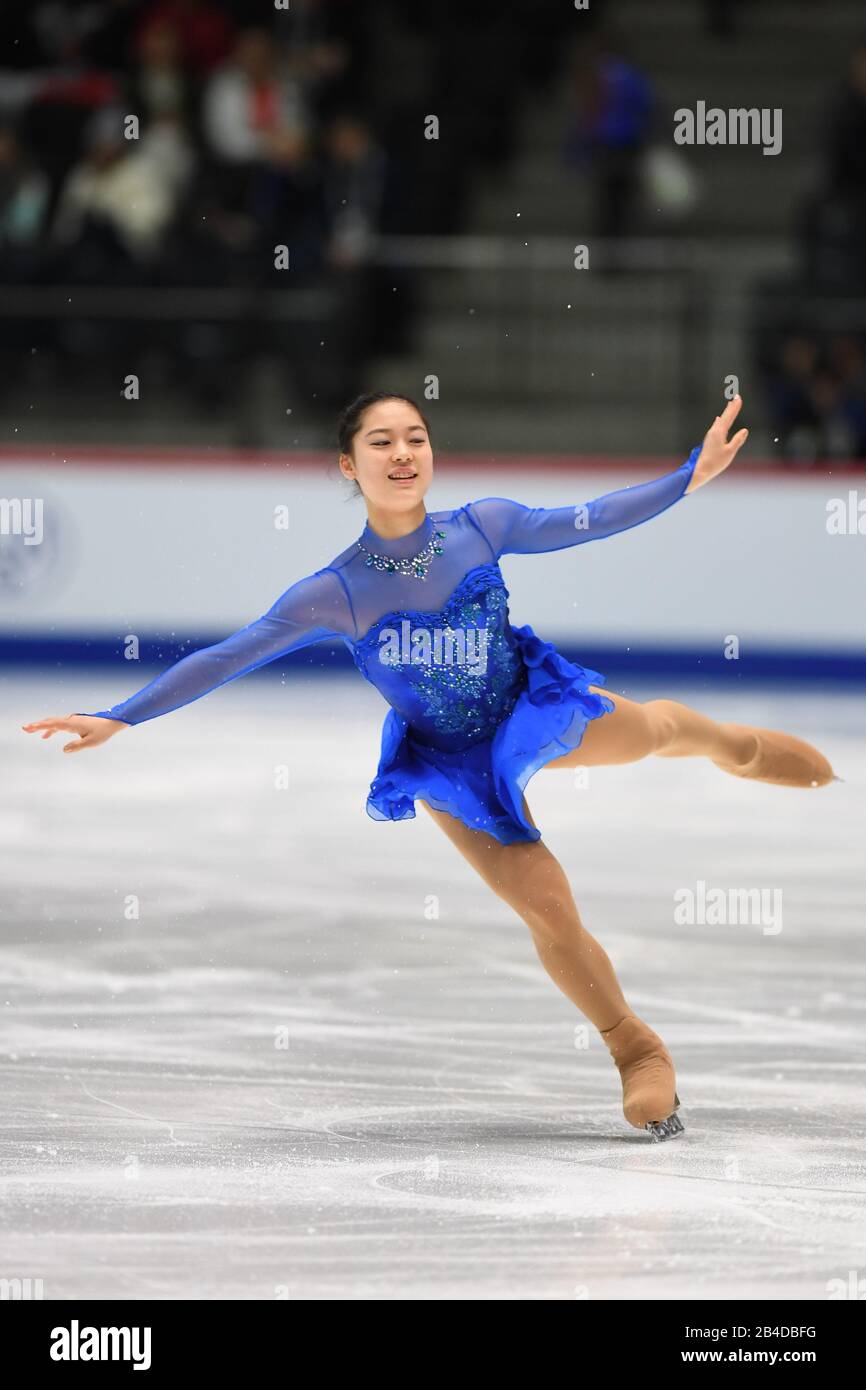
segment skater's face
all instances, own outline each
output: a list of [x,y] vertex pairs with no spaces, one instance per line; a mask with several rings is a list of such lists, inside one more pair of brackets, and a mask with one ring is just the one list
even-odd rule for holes
[[427,430],[417,411],[407,402],[400,400],[376,402],[364,412],[353,440],[351,454],[340,454],[340,465],[343,475],[358,482],[369,509],[378,513],[409,514],[418,509],[432,479],[432,450]]

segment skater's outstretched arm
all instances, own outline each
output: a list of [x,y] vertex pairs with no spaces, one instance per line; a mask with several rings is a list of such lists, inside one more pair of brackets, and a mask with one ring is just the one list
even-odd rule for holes
[[344,586],[334,569],[325,568],[294,583],[262,616],[218,643],[185,656],[121,703],[91,714],[77,713],[62,719],[46,719],[22,726],[28,732],[42,731],[43,738],[63,730],[80,734],[80,739],[63,747],[65,753],[101,743],[124,727],[138,724],[188,704],[222,685],[272,661],[318,641],[355,634],[354,620]]
[[495,555],[546,552],[613,535],[651,519],[726,468],[745,441],[748,431],[742,430],[728,443],[727,432],[742,403],[738,395],[709,429],[702,444],[693,449],[688,459],[676,470],[650,482],[609,493],[583,504],[556,508],[529,507],[507,498],[491,497],[468,504],[467,511],[486,537]]

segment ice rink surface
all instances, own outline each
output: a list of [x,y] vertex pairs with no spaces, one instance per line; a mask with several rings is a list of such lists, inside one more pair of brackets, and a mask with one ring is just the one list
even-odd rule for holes
[[[3,1135],[1,1278],[42,1279],[45,1299],[823,1299],[866,1274],[866,911],[864,905],[866,754],[862,694],[617,686],[638,700],[667,693],[719,718],[785,729],[817,743],[846,781],[815,791],[784,790],[728,777],[704,760],[657,760],[589,772],[540,771],[527,790],[534,819],[569,874],[584,922],[610,953],[632,1007],[662,1034],[675,1059],[686,1134],[657,1145],[624,1122],[618,1073],[601,1041],[544,973],[525,925],[485,887],[421,807],[412,822],[377,824],[364,811],[386,706],[360,679],[248,677],[86,754],[62,755],[63,735],[44,742],[19,730],[25,721],[110,704],[138,686],[101,671],[54,679],[20,672],[2,683],[4,795],[0,809]],[[774,906],[772,921],[679,923],[675,895],[700,883],[728,894],[757,887]]]

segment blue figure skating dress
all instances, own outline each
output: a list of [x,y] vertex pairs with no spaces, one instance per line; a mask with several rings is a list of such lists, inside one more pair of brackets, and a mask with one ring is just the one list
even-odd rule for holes
[[350,650],[357,668],[391,706],[383,725],[379,763],[365,806],[376,821],[414,818],[416,798],[505,843],[539,840],[540,833],[525,817],[522,794],[529,779],[541,766],[579,746],[587,723],[615,709],[612,700],[589,689],[605,683],[604,675],[567,660],[528,626],[514,627],[509,622],[508,593],[498,562],[503,555],[547,552],[619,533],[661,513],[684,496],[700,452],[698,445],[683,465],[663,477],[574,506],[533,508],[503,497],[488,497],[451,510],[428,513],[422,525],[398,539],[384,539],[366,526],[359,539],[323,568],[295,582],[262,616],[219,643],[186,656],[125,701],[95,714],[134,725],[169,712],[267,663],[312,643],[340,638]]

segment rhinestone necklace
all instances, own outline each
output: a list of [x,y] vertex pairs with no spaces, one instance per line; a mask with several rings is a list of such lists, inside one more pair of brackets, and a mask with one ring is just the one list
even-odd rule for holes
[[426,546],[413,557],[397,559],[372,552],[365,547],[360,539],[356,542],[360,551],[366,555],[365,565],[389,573],[402,574],[424,580],[433,556],[444,552],[445,531],[434,529]]

